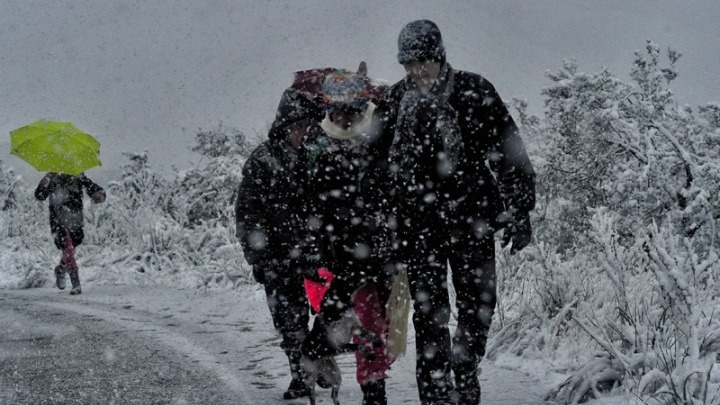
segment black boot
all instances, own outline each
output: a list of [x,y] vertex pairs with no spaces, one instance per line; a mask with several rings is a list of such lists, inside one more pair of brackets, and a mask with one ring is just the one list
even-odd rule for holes
[[57,266],[56,266],[54,270],[56,278],[56,285],[60,290],[64,290],[66,287],[66,279],[65,275],[66,271],[65,265],[61,263]]
[[385,386],[385,379],[371,381],[361,384],[361,389],[363,393],[363,400],[362,405],[387,405],[387,400]]
[[77,268],[68,268],[68,272],[72,287],[71,292],[70,290],[70,295],[77,295],[82,293],[81,289],[78,270]]
[[288,357],[291,375],[291,381],[289,387],[283,394],[283,398],[287,400],[308,396],[310,391],[309,389],[302,379],[302,373],[300,364],[301,354],[298,350],[288,350],[286,353]]
[[290,383],[289,388],[283,393],[283,398],[287,400],[299,398],[309,396],[310,390],[301,378],[293,378]]

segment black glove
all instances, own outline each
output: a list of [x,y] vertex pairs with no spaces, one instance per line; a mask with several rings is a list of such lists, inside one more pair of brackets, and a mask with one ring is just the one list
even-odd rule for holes
[[252,270],[253,277],[255,281],[261,284],[265,284],[265,274],[263,270],[263,266],[257,265],[253,265]]
[[307,267],[303,269],[303,275],[305,279],[315,282],[319,283],[323,283],[327,281],[327,279],[319,274],[318,273],[318,269],[321,267]]
[[306,254],[294,259],[293,260],[293,265],[297,270],[303,277],[312,281],[321,282],[324,280],[317,273],[318,268],[325,267],[318,254]]
[[504,229],[502,240],[502,247],[506,247],[512,242],[510,253],[515,254],[527,246],[531,242],[532,230],[529,213],[523,212],[517,212],[513,218]]

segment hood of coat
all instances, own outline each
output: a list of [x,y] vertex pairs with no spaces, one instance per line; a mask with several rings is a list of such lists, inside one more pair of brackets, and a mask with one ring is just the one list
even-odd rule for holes
[[287,89],[283,94],[277,110],[276,116],[271,126],[268,136],[272,141],[285,140],[287,142],[291,125],[305,119],[309,119],[313,122],[318,122],[324,117],[324,111],[320,105],[308,99],[295,89]]

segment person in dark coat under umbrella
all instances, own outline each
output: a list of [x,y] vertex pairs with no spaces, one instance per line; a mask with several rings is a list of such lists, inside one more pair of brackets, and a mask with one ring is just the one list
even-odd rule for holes
[[[407,76],[391,87],[378,104],[375,117],[382,127],[377,142],[386,158],[392,193],[387,209],[392,215],[397,237],[396,261],[407,266],[414,308],[413,320],[416,333],[416,375],[422,404],[442,404],[447,403],[478,404],[481,398],[477,370],[483,356],[496,302],[496,286],[494,233],[504,227],[503,244],[512,244],[511,253],[515,253],[529,244],[531,237],[529,213],[535,205],[535,174],[514,121],[491,83],[480,75],[453,69],[447,61],[440,31],[436,24],[428,20],[412,21],[402,28],[398,40],[398,60],[405,68]],[[452,280],[456,293],[458,324],[452,343],[448,328],[450,309],[447,275],[448,263],[452,271]]]
[[78,270],[74,254],[74,248],[82,243],[84,238],[83,189],[90,196],[93,203],[101,203],[105,201],[106,195],[104,189],[89,179],[82,173],[76,176],[66,174],[49,172],[45,175],[38,184],[34,194],[37,200],[43,201],[49,198],[49,220],[55,246],[63,252],[60,263],[55,267],[56,283],[57,287],[62,290],[66,288],[65,273],[69,274],[72,286],[70,294],[76,295],[81,293],[81,288]]
[[[323,113],[318,106],[290,87],[283,94],[267,140],[261,143],[249,156],[242,170],[242,179],[236,194],[236,236],[241,243],[246,261],[253,266],[253,275],[256,281],[263,284],[274,326],[282,336],[280,345],[288,358],[292,380],[283,395],[284,399],[294,399],[309,395],[309,389],[304,383],[300,374],[300,346],[308,332],[309,310],[303,283],[303,270],[291,262],[299,230],[303,227],[300,221],[302,208],[301,183],[298,178],[299,168],[299,148],[308,126],[320,119]],[[330,384],[320,376],[317,383],[326,389]]]

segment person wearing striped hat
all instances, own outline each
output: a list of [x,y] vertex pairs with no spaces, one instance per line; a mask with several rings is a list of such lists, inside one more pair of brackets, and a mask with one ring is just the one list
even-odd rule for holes
[[372,333],[373,339],[355,339],[362,349],[356,353],[357,367],[356,376],[363,392],[363,405],[379,405],[387,403],[385,388],[386,372],[396,357],[387,350],[388,320],[384,306],[390,294],[393,274],[386,272],[387,252],[384,221],[381,215],[382,188],[378,182],[373,141],[373,116],[375,109],[374,97],[380,94],[377,86],[367,77],[365,65],[361,64],[359,71],[338,70],[327,75],[322,82],[320,98],[325,110],[325,116],[319,124],[309,129],[303,144],[306,177],[305,200],[307,223],[307,235],[299,250],[310,279],[318,279],[317,269],[332,272],[332,281],[324,294],[315,323],[302,346],[302,352],[312,360],[335,354],[336,345],[331,340],[334,325],[350,310],[354,310],[366,330]]

